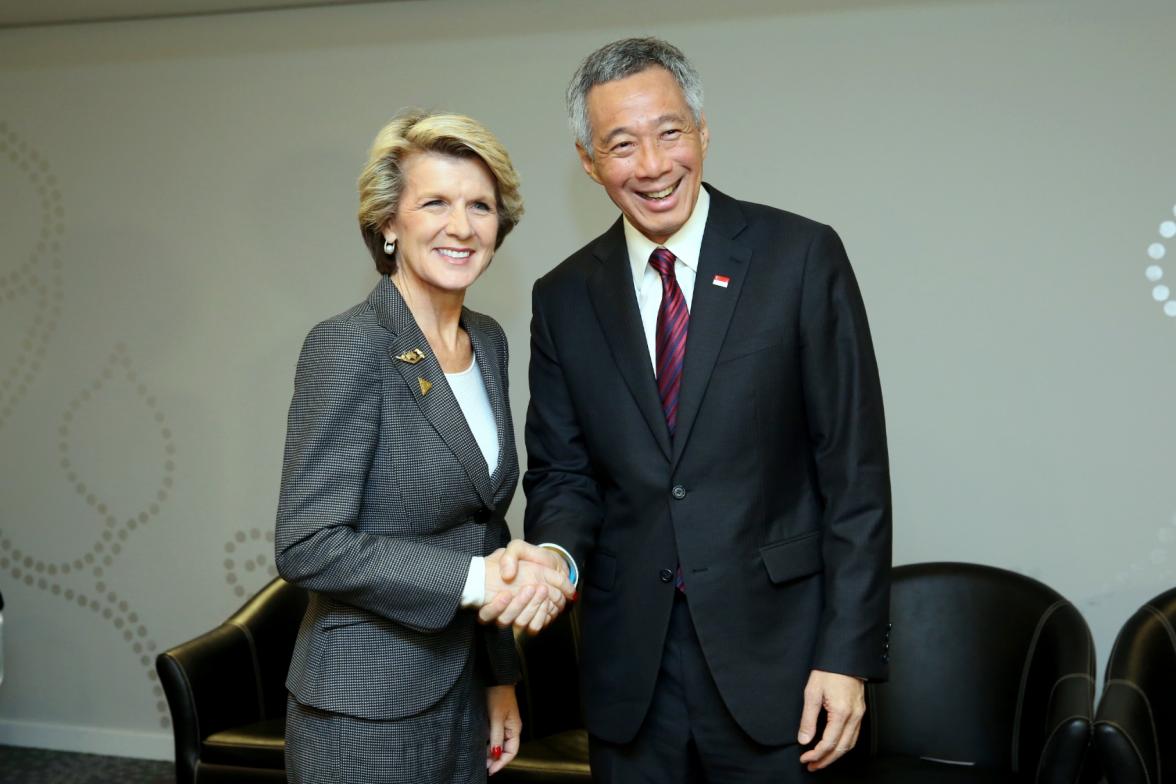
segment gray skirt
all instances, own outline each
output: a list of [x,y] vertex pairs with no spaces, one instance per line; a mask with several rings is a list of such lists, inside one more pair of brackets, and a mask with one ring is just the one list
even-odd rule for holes
[[485,688],[470,666],[441,701],[418,715],[387,721],[363,719],[306,706],[288,695],[285,757],[288,783],[294,784],[472,784],[485,782],[488,733]]

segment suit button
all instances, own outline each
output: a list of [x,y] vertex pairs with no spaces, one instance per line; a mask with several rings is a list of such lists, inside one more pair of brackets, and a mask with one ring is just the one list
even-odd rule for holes
[[681,485],[676,485],[672,488],[671,493],[672,497],[676,500],[681,500],[685,498],[687,494],[686,488]]
[[659,573],[660,580],[664,583],[669,583],[673,581],[674,575],[673,570],[667,569],[662,569]]

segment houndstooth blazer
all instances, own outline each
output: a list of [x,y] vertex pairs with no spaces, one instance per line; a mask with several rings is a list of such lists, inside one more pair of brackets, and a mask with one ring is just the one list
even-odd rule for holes
[[[492,476],[439,364],[396,287],[384,276],[364,303],[317,325],[307,337],[298,363],[289,418],[275,536],[276,564],[282,577],[311,591],[311,599],[297,638],[287,681],[288,690],[304,705],[368,719],[395,719],[418,713],[437,703],[459,677],[471,655],[485,656],[490,684],[516,682],[518,665],[510,631],[477,625],[474,612],[458,607],[471,556],[488,554],[510,540],[504,516],[517,484],[518,467],[507,389],[508,345],[502,328],[491,318],[463,308],[461,323],[470,338],[497,424],[501,456]],[[425,358],[414,364],[399,357],[421,348]]]

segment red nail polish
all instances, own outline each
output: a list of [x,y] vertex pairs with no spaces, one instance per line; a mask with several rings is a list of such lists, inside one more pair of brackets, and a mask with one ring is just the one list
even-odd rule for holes
[[573,592],[572,597],[571,595],[570,601],[573,602],[577,601],[579,596],[578,592]]
[[504,749],[500,746],[493,746],[491,749],[491,755],[492,759],[497,760],[501,758]]

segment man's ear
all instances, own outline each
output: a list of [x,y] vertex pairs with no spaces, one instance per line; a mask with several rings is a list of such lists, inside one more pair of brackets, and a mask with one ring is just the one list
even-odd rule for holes
[[583,146],[577,142],[576,149],[579,156],[582,167],[587,175],[598,184],[602,184],[599,176],[596,171],[595,163]]
[[709,128],[707,124],[705,112],[701,112],[698,127],[700,136],[700,140],[703,156],[705,159],[709,144]]

